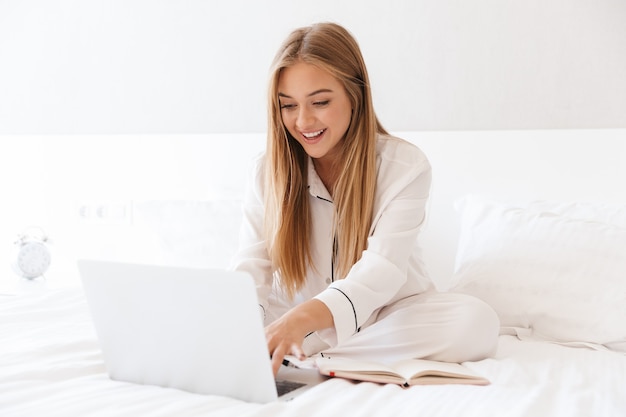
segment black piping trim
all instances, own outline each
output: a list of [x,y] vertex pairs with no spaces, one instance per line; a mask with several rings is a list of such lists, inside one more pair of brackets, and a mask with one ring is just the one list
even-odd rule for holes
[[259,305],[263,311],[263,318],[265,321],[266,315],[266,311],[263,305],[259,304]]
[[316,198],[317,198],[324,201],[331,203],[333,203],[333,201],[327,199],[319,196],[316,196]]
[[333,246],[331,258],[331,282],[335,281],[334,271],[335,267],[335,260],[337,251],[336,240],[336,236],[334,236],[333,239]]
[[360,330],[358,323],[356,311],[353,303],[349,297],[341,290],[335,287],[330,287],[330,288],[338,291],[345,296],[350,303],[352,307],[353,312],[355,321],[355,332],[359,332]]

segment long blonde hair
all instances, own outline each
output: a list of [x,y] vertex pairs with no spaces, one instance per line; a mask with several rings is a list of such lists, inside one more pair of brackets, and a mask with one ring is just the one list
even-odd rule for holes
[[291,298],[304,285],[308,266],[313,268],[310,247],[311,225],[307,176],[308,157],[301,145],[288,133],[282,121],[278,92],[278,84],[282,69],[300,62],[311,64],[327,71],[342,83],[350,99],[353,111],[351,121],[342,141],[339,174],[333,193],[335,212],[334,225],[337,249],[337,277],[344,278],[354,263],[358,261],[366,247],[371,225],[376,181],[376,133],[386,133],[376,117],[373,107],[369,79],[364,61],[357,42],[347,30],[335,23],[320,23],[307,27],[297,29],[288,36],[275,57],[270,75],[268,116],[269,122],[265,171],[266,194],[265,199],[265,229],[270,257],[283,289]]

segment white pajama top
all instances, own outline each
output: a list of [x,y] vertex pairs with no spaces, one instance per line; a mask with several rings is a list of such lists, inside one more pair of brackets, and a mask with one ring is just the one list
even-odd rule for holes
[[275,282],[263,232],[264,212],[263,155],[257,159],[243,205],[244,216],[240,234],[239,250],[234,260],[234,268],[252,274],[256,283],[258,297],[268,325],[298,303],[314,298],[323,302],[330,310],[334,321],[334,329],[318,332],[320,337],[332,346],[340,343],[359,331],[363,324],[383,307],[408,296],[420,293],[432,288],[421,259],[417,238],[425,217],[425,208],[431,184],[431,167],[425,155],[414,145],[401,139],[380,134],[377,139],[377,180],[373,216],[366,250],[344,279],[335,275],[333,264],[333,218],[335,209],[331,197],[316,172],[310,158],[308,165],[308,184],[312,222],[311,250],[313,265],[308,268],[306,283],[293,300],[282,294]]

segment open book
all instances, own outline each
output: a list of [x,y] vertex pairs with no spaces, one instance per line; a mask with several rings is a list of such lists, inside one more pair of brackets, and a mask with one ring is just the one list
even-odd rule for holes
[[336,357],[334,358],[317,358],[316,363],[321,374],[336,377],[380,383],[392,383],[404,386],[436,384],[456,384],[489,385],[489,381],[461,364],[417,359],[404,360],[390,365]]

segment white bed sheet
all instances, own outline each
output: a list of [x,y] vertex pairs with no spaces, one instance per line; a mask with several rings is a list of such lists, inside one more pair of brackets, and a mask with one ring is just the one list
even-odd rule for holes
[[511,336],[501,336],[497,355],[492,359],[466,364],[491,380],[492,384],[486,387],[457,385],[435,386],[421,386],[404,389],[394,385],[380,385],[369,383],[355,383],[340,379],[330,379],[290,402],[259,405],[221,397],[197,395],[171,389],[118,382],[108,379],[82,290],[72,289],[30,294],[0,296],[0,416],[208,416],[308,416],[312,415],[465,417],[508,416],[595,416],[626,416],[626,356],[614,352],[566,347],[543,342],[521,341]]

